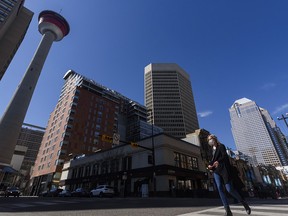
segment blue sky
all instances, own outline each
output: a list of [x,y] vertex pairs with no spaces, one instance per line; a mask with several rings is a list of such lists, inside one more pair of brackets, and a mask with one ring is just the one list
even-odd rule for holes
[[56,105],[64,81],[63,76],[67,70],[72,69],[81,74],[144,105],[144,67],[150,63],[176,63],[190,74],[200,126],[217,135],[224,144],[234,149],[235,145],[231,131],[230,118],[228,110],[235,100],[245,97],[255,101],[260,106],[268,110],[282,131],[287,134],[288,130],[283,121],[278,121],[276,117],[288,112],[287,86],[288,82],[288,1],[245,0],[241,1],[186,0],[62,0],[26,0],[24,5],[29,9],[34,12],[34,16],[23,42],[0,83],[0,115],[2,115],[27,68],[41,39],[41,35],[38,31],[37,26],[39,13],[43,10],[53,10],[62,14],[69,22],[71,30],[69,35],[60,42],[54,42],[44,66],[24,122],[46,127],[50,114]]

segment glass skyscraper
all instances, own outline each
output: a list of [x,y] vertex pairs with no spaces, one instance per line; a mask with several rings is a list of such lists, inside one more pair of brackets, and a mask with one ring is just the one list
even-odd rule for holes
[[266,165],[283,166],[288,166],[288,152],[287,143],[283,135],[269,114],[268,111],[260,107],[253,101],[246,98],[241,98],[243,99],[236,100],[229,110],[230,114],[231,128],[235,143],[238,151],[240,151],[252,157],[251,163],[254,165],[262,164]]

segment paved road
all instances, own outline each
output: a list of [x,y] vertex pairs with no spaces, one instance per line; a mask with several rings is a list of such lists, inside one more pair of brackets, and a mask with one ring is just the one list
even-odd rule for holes
[[[288,205],[277,205],[273,204],[267,205],[252,204],[251,209],[252,209],[251,216],[253,215],[270,216],[287,216],[288,214]],[[217,207],[215,208],[211,208],[195,212],[193,212],[185,214],[177,215],[180,216],[215,216],[224,215],[224,208],[222,207]],[[232,205],[231,208],[232,213],[233,211],[233,216],[240,216],[247,215],[242,206],[238,205]]]
[[[35,216],[37,215],[44,216],[94,216],[146,216],[215,216],[224,215],[224,210],[219,199],[206,199],[184,198],[54,198],[22,197],[18,198],[10,197],[8,198],[0,197],[0,216]],[[271,199],[264,200],[252,199],[248,201],[251,205],[252,213],[251,215],[272,216],[287,216],[288,208],[288,199],[273,200]],[[236,204],[231,206],[234,216],[241,216],[246,215],[246,213],[241,205]]]

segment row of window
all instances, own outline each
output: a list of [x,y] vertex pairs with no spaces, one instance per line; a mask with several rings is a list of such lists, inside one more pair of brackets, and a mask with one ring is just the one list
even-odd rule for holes
[[[40,161],[41,163],[46,161],[47,159],[51,160],[53,156],[53,153],[56,144],[50,147],[47,147],[56,142],[58,141],[58,134],[60,133],[60,129],[68,101],[66,101],[70,98],[68,94],[66,97],[65,105],[64,103],[64,108],[62,108],[63,100],[59,103],[57,104],[53,119],[51,125],[50,129],[48,132],[47,141],[45,144],[45,148],[42,152],[42,153]],[[69,88],[69,90],[73,87],[73,83],[68,81],[65,85],[65,89]],[[70,103],[70,107],[72,107],[75,102],[73,101],[78,99],[78,96],[74,96],[73,98],[72,96],[72,102]],[[73,128],[71,127],[73,126],[68,124],[64,126],[65,130],[67,128]],[[71,135],[67,132],[68,133],[62,133],[62,138],[66,136],[67,134],[67,136]],[[37,168],[39,169],[44,169],[44,164],[43,164]],[[72,113],[76,111],[72,109],[71,109],[67,112]],[[47,165],[48,169],[51,165],[52,164],[48,161]],[[57,128],[56,132],[53,131],[55,131],[58,120],[60,121],[58,125],[57,124]],[[79,92],[80,91],[75,89],[73,93]],[[62,153],[58,152],[57,154],[58,156]],[[59,163],[58,161],[54,163],[56,164],[55,165]],[[60,119],[57,118],[59,118],[59,114],[61,115]],[[51,150],[52,152],[52,153],[48,155]],[[65,120],[68,122],[69,118]],[[61,141],[60,146],[62,146],[62,142]],[[43,155],[47,154],[46,156]]]
[[[85,166],[73,168],[72,170],[72,174],[71,178],[77,178],[88,177],[88,176],[104,174],[113,173],[117,172],[121,170],[130,170],[132,166],[132,158],[131,156],[120,159],[116,159],[104,161],[105,162],[99,163],[89,164]],[[177,167],[190,170],[199,170],[198,159],[198,158],[176,152],[174,152],[175,167]],[[152,155],[148,155],[148,164],[149,162],[149,156],[151,160],[151,156]],[[121,162],[122,162],[122,166],[120,167]]]
[[12,1],[6,0],[2,0],[0,3],[0,20],[2,23],[11,11],[11,8],[14,7],[14,3],[10,2]]
[[198,162],[198,158],[194,157],[193,157],[179,153],[175,152],[174,153],[175,166],[178,167],[191,170],[198,170],[199,168]]
[[[85,177],[89,176],[102,174],[113,173],[117,172],[121,170],[130,170],[132,166],[132,158],[129,156],[128,156],[121,159],[117,158],[119,159],[108,160],[101,163],[97,163],[91,164],[85,166],[72,169],[72,178],[78,178]],[[121,162],[122,162],[122,166],[120,167]]]
[[[54,164],[55,166],[59,165],[63,165],[64,164],[64,160],[62,159],[58,159],[56,160],[55,160]],[[43,164],[41,165],[38,166],[38,171],[45,169],[45,164]],[[47,168],[50,168],[51,166],[51,162],[49,161],[46,165]]]

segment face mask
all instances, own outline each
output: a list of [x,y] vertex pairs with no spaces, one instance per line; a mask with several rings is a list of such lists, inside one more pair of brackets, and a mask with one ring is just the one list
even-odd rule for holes
[[214,139],[210,139],[208,142],[208,143],[210,146],[214,146],[216,142],[215,141]]

